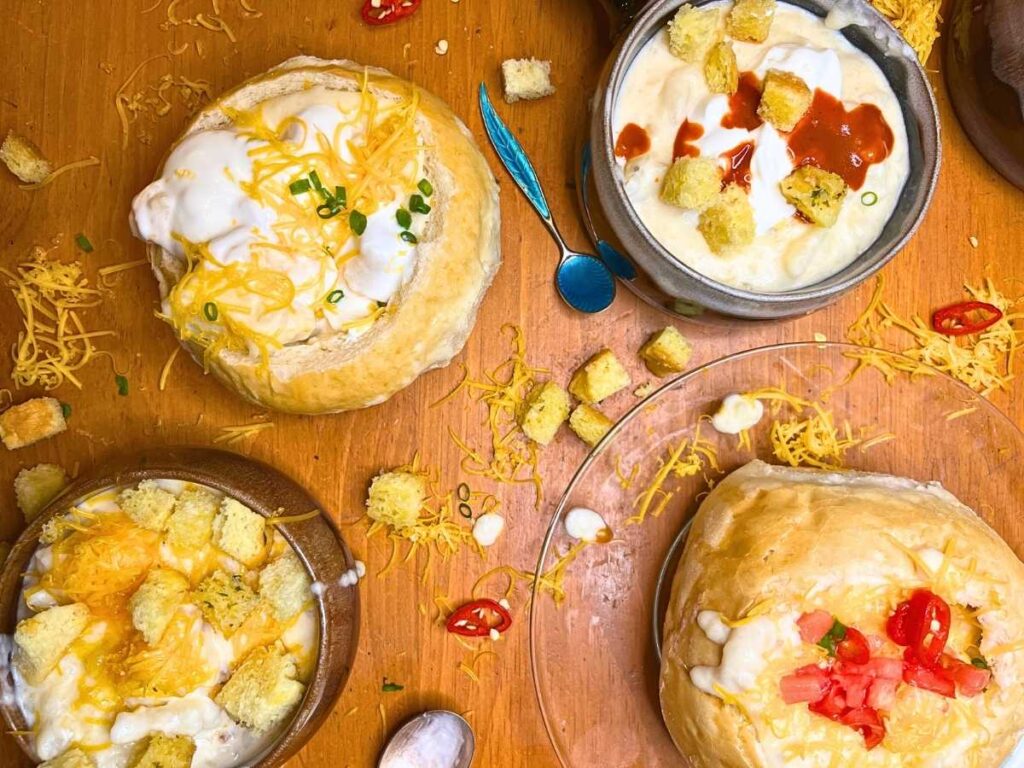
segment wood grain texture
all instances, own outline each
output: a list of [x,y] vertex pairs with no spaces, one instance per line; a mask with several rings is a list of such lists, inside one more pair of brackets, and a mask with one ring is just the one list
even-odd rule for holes
[[[585,246],[573,189],[574,150],[594,82],[609,47],[589,0],[427,0],[416,18],[392,28],[368,31],[357,19],[358,1],[253,0],[263,17],[246,19],[235,0],[220,2],[238,41],[191,25],[164,29],[166,2],[148,14],[141,13],[153,0],[59,2],[4,0],[0,16],[0,130],[15,129],[34,139],[56,164],[95,154],[102,166],[71,172],[40,192],[20,191],[9,175],[0,175],[0,265],[11,266],[33,245],[64,234],[63,254],[72,255],[74,233],[85,231],[98,248],[84,260],[98,267],[144,256],[142,245],[131,239],[126,219],[132,196],[152,178],[165,151],[188,119],[176,98],[168,116],[133,124],[125,149],[112,99],[134,67],[152,56],[135,83],[152,83],[166,72],[209,81],[214,94],[297,53],[347,58],[388,68],[441,95],[484,142],[474,99],[478,81],[499,93],[499,61],[511,56],[551,59],[558,94],[541,102],[497,106],[533,157],[559,223],[571,244]],[[468,551],[435,568],[426,585],[419,583],[420,558],[377,579],[391,548],[382,538],[366,542],[361,526],[344,528],[351,549],[369,566],[362,588],[363,634],[354,676],[331,718],[292,764],[312,767],[373,766],[386,730],[420,710],[441,706],[468,713],[478,733],[478,767],[555,766],[536,704],[529,665],[525,594],[515,600],[516,626],[477,667],[482,681],[476,686],[457,667],[470,655],[434,624],[436,592],[463,600],[479,574],[499,563],[532,570],[554,501],[586,452],[567,432],[543,453],[544,504],[535,510],[529,489],[499,489],[509,528],[484,561]],[[90,313],[93,325],[117,329],[116,366],[129,369],[131,395],[119,398],[110,365],[103,359],[84,371],[82,392],[67,385],[56,393],[74,408],[69,433],[15,453],[0,453],[0,540],[14,537],[22,525],[9,488],[18,468],[47,460],[88,471],[115,453],[141,445],[210,444],[223,426],[247,423],[257,414],[180,355],[164,393],[156,387],[161,367],[177,344],[168,328],[154,317],[157,286],[147,270],[125,272],[108,302]],[[388,403],[370,410],[323,418],[274,417],[275,427],[236,447],[305,483],[338,521],[360,516],[367,482],[379,469],[407,462],[417,450],[451,488],[459,482],[457,450],[446,435],[448,427],[483,442],[483,413],[460,398],[434,408],[428,407],[459,381],[461,370],[457,365],[426,375]],[[1011,292],[1024,285],[1024,196],[983,163],[952,117],[940,75],[931,73],[942,109],[944,162],[937,195],[921,231],[888,269],[890,303],[905,315],[959,299],[961,282],[990,274]],[[598,318],[574,315],[558,301],[551,281],[556,252],[541,224],[487,151],[502,186],[504,265],[481,311],[478,325],[459,361],[476,370],[493,367],[508,354],[500,326],[511,321],[524,327],[531,360],[561,378],[600,345],[611,346],[628,363],[637,383],[649,379],[633,351],[668,319],[621,289],[613,307]],[[735,351],[776,342],[811,339],[816,332],[838,340],[870,296],[865,286],[827,311],[795,321],[724,328],[683,327],[696,346],[695,365]],[[0,348],[6,350],[16,337],[19,316],[8,292],[0,293]],[[1024,400],[1019,391],[996,400],[1019,424],[1024,423]],[[0,741],[0,767],[25,764],[7,737]],[[211,11],[209,0],[184,0],[180,15]],[[608,404],[616,416],[636,401],[625,391]],[[399,693],[381,693],[384,676],[405,686]],[[0,361],[0,387],[9,386],[7,357]],[[436,41],[449,40],[447,56],[434,54]]]

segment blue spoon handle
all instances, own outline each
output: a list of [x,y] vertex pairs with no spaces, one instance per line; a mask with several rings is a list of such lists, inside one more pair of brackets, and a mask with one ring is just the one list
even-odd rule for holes
[[550,224],[551,220],[550,209],[537,175],[522,146],[496,112],[489,97],[485,84],[481,83],[479,90],[479,103],[485,130],[497,154],[510,175],[541,217]]

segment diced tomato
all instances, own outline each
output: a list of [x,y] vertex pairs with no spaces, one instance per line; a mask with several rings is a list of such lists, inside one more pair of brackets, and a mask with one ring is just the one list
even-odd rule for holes
[[783,677],[780,681],[780,687],[783,700],[787,704],[806,702],[816,702],[822,699],[829,689],[830,685],[828,673],[814,665],[799,669],[796,673]]
[[877,653],[884,647],[885,642],[884,638],[874,634],[866,635],[870,651],[873,655]]
[[833,683],[841,687],[846,699],[846,706],[852,708],[858,708],[864,705],[867,699],[868,689],[872,682],[872,678],[861,675],[837,674],[832,677]]
[[844,674],[865,675],[870,677],[897,680],[902,680],[903,670],[903,662],[899,659],[883,657],[870,658],[865,664],[837,663],[837,670]]
[[808,704],[808,708],[813,712],[821,715],[833,720],[838,720],[848,708],[845,695],[840,685],[832,684],[821,699],[816,702],[812,702]]
[[889,639],[898,645],[903,646],[907,646],[911,644],[910,633],[910,629],[908,625],[910,610],[910,601],[904,601],[899,604],[892,615],[887,621],[886,630]]
[[854,628],[847,627],[845,638],[836,645],[836,655],[839,660],[856,664],[866,664],[870,658],[870,651],[867,639],[863,634]]
[[991,670],[983,668],[978,668],[948,656],[944,654],[943,661],[943,666],[947,671],[952,673],[956,687],[961,695],[972,697],[982,692],[987,686],[991,679]]
[[810,644],[816,644],[826,635],[833,625],[834,621],[834,617],[826,611],[818,610],[813,612],[804,614],[796,621],[803,641]]
[[909,661],[904,666],[903,680],[910,685],[950,698],[955,698],[956,692],[955,681],[951,672],[940,668],[931,669]]
[[902,679],[876,678],[872,682],[868,692],[867,701],[867,705],[872,708],[878,710],[887,711],[891,710],[895,703],[898,688]]
[[839,722],[856,730],[864,737],[866,749],[870,750],[879,745],[885,737],[885,725],[877,711],[869,707],[862,707],[851,710],[840,717]]

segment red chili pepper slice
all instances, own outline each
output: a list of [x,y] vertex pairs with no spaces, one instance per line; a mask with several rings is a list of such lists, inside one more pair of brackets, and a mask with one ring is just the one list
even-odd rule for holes
[[488,636],[493,629],[501,633],[507,630],[512,624],[511,614],[504,607],[494,600],[484,598],[469,602],[456,609],[448,619],[446,625],[447,632],[468,637],[481,637]]
[[420,7],[422,0],[365,0],[361,12],[362,18],[365,23],[372,26],[380,26],[394,23],[415,13]]
[[[977,333],[990,327],[1003,318],[1003,312],[997,307],[989,303],[977,301],[969,301],[952,305],[936,310],[932,317],[932,324],[935,331],[950,336],[962,336]],[[980,313],[980,317],[974,316]]]
[[898,644],[908,646],[908,661],[912,660],[926,667],[936,667],[939,663],[949,635],[951,620],[950,608],[944,600],[930,591],[921,589],[914,592],[909,600],[900,604],[887,623],[887,632],[892,640]]

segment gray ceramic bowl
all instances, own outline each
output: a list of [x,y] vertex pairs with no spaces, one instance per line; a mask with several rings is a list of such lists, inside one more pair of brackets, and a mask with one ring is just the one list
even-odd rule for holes
[[[36,548],[41,529],[48,520],[65,512],[71,504],[116,485],[133,485],[148,479],[173,479],[202,484],[237,499],[265,517],[280,509],[304,511],[323,508],[305,489],[275,469],[235,454],[206,448],[171,448],[138,453],[109,463],[93,474],[76,480],[36,518],[17,540],[0,574],[0,635],[13,635],[22,577]],[[271,746],[246,768],[277,768],[300,749],[324,721],[343,689],[352,667],[358,643],[359,601],[356,588],[327,588],[317,603],[319,632],[316,667],[303,699],[290,721]],[[344,572],[355,566],[352,555],[325,513],[312,519],[276,526],[305,565],[314,580],[326,584],[336,583]],[[34,755],[24,721],[7,696],[0,696],[0,711],[13,738],[29,756]],[[9,691],[12,682],[8,671],[0,682],[0,691]]]
[[[600,207],[599,217],[608,222],[610,233],[643,274],[640,281],[650,287],[635,287],[651,302],[682,315],[712,318],[716,314],[745,319],[773,319],[809,313],[833,302],[878,271],[900,251],[918,227],[928,207],[937,180],[941,158],[939,116],[932,91],[922,66],[897,31],[864,1],[856,4],[865,25],[846,26],[841,33],[880,67],[901,104],[909,141],[910,174],[896,209],[878,239],[849,266],[821,283],[783,293],[762,293],[739,289],[711,280],[679,261],[647,231],[627,198],[613,152],[615,140],[612,125],[618,91],[635,57],[649,40],[663,28],[684,0],[653,0],[648,3],[618,0],[618,11],[628,14],[640,9],[621,34],[598,84],[594,99],[590,128],[593,181]],[[823,18],[836,4],[836,0],[784,0]],[[691,4],[701,6],[713,0],[690,0]]]

